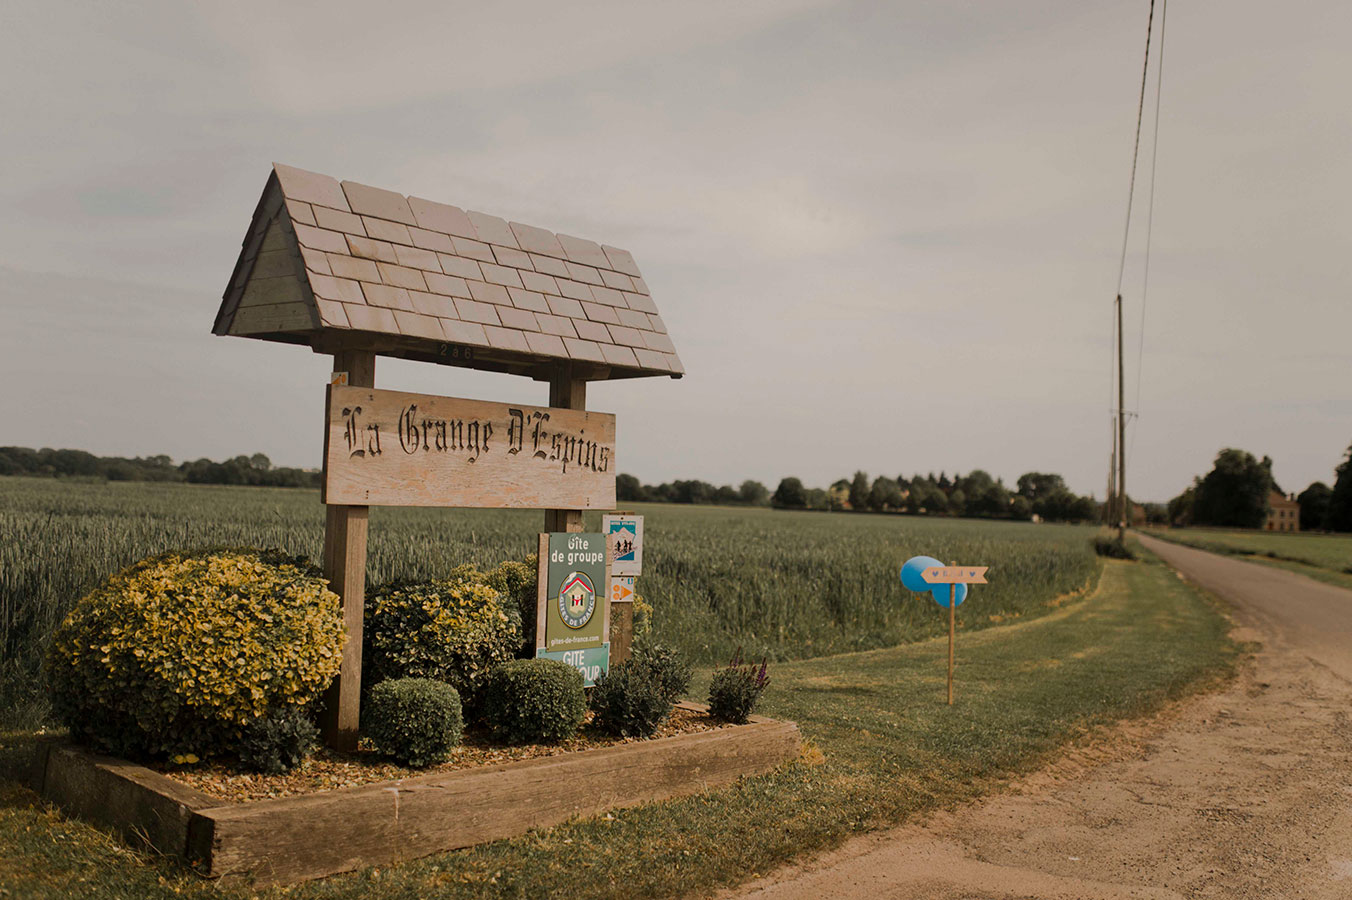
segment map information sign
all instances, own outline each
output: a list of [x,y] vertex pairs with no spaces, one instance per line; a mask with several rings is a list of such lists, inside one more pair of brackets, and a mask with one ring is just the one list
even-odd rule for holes
[[643,526],[643,516],[628,514],[609,514],[602,517],[602,530],[606,537],[611,567],[611,574],[615,576],[637,576],[642,574]]

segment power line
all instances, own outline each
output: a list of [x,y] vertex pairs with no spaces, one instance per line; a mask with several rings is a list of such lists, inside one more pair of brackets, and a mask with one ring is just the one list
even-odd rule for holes
[[1142,82],[1138,104],[1138,110],[1127,206],[1117,286],[1117,294],[1121,293],[1126,262],[1136,175],[1145,98],[1148,79],[1148,68],[1155,2],[1151,0],[1149,12]]
[[[1165,35],[1167,20],[1167,0],[1161,0],[1161,21],[1158,48],[1157,78],[1152,145],[1144,262],[1140,327],[1138,343],[1138,360],[1135,399],[1135,407],[1138,426],[1141,407],[1141,379],[1143,368],[1143,351],[1148,291],[1153,224],[1153,212],[1157,174],[1157,156],[1159,137],[1159,126],[1165,53]],[[1133,450],[1137,429],[1134,425],[1132,432],[1131,445]]]

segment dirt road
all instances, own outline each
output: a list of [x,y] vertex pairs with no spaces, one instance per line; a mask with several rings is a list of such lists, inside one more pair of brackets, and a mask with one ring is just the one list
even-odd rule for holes
[[1023,784],[1018,791],[916,825],[852,842],[836,852],[753,883],[736,896],[766,900],[853,898],[1023,898],[1081,900],[1128,898],[1352,898],[1352,592],[1266,567],[1142,537],[1142,541],[1191,580],[1234,603],[1240,639],[1261,640],[1264,647],[1231,688],[1191,702],[1154,722],[1125,727],[1111,747],[1073,757]]

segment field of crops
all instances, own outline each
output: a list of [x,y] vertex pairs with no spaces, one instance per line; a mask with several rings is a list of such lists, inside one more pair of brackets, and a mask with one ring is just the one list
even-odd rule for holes
[[[645,572],[637,586],[653,606],[656,635],[705,663],[725,658],[738,647],[776,659],[812,657],[910,642],[937,634],[947,626],[937,606],[902,589],[896,573],[905,559],[920,552],[946,561],[990,565],[991,584],[977,589],[958,614],[964,629],[1046,613],[1052,600],[1089,584],[1100,568],[1089,542],[1093,528],[1004,522],[659,505],[645,506]],[[49,635],[71,603],[108,574],[142,557],[173,548],[239,543],[275,547],[319,559],[324,511],[313,491],[136,483],[89,483],[0,477],[0,726],[34,726],[46,715],[39,661]],[[464,561],[486,566],[531,553],[544,516],[537,512],[373,508],[367,582],[437,575]]]
[[1188,528],[1157,532],[1159,537],[1210,551],[1233,554],[1248,554],[1298,562],[1337,572],[1352,573],[1352,535],[1335,535],[1308,533],[1281,533],[1257,531],[1234,531]]

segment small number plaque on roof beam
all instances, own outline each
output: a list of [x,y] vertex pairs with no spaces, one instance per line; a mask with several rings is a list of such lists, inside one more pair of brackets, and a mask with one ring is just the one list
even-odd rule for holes
[[331,384],[329,389],[325,443],[324,498],[325,504],[521,508],[608,509],[615,506],[615,417],[611,414],[460,399]]

